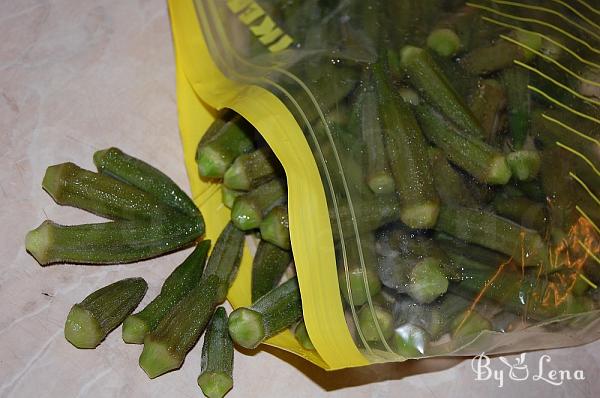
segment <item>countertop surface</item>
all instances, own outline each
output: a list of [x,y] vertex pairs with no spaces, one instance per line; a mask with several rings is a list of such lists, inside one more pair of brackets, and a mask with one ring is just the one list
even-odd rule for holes
[[[152,163],[188,189],[177,125],[173,53],[165,0],[95,1],[57,0],[0,0],[0,199],[1,266],[0,281],[0,397],[197,397],[202,395],[195,381],[200,370],[200,344],[190,354],[181,369],[150,381],[137,364],[140,346],[123,344],[118,328],[95,350],[77,350],[63,338],[64,320],[71,306],[99,287],[128,276],[143,276],[150,286],[143,305],[157,293],[164,278],[184,257],[188,251],[137,264],[110,266],[53,265],[43,268],[24,250],[24,235],[47,218],[66,224],[93,221],[97,218],[75,209],[59,207],[40,187],[46,166],[69,161],[91,169],[93,152],[113,145]],[[498,358],[493,358],[488,368],[495,371],[496,379],[477,380],[470,359],[435,359],[383,365],[327,373],[287,353],[272,349],[235,353],[234,388],[229,397],[460,397],[505,396],[591,397],[600,395],[600,342],[574,348],[526,353],[529,377],[518,382],[523,373],[510,375],[508,367]],[[568,370],[572,377],[561,384],[549,377],[551,370]],[[506,358],[514,364],[515,354]]]

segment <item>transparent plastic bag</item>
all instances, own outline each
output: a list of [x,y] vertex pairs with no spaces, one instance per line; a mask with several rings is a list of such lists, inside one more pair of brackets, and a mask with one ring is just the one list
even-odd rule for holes
[[[292,247],[302,295],[305,324],[317,352],[303,350],[287,331],[268,342],[330,369],[440,355],[470,355],[562,347],[589,342],[599,337],[600,229],[600,139],[600,20],[597,2],[477,1],[466,5],[463,1],[205,0],[169,1],[176,53],[179,114],[186,161],[195,200],[207,215],[208,236],[214,235],[230,216],[219,200],[218,185],[199,180],[194,160],[195,146],[212,118],[210,109],[230,108],[242,115],[260,132],[284,166],[288,182],[288,204]],[[250,263],[248,254],[228,298],[234,306],[249,304]]]

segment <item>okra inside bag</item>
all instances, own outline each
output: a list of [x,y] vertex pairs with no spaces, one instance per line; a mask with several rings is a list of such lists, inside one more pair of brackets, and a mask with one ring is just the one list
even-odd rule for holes
[[[302,295],[305,323],[318,355],[302,349],[287,332],[268,342],[297,353],[328,369],[440,355],[470,355],[562,347],[589,342],[599,337],[600,227],[600,140],[600,58],[595,46],[600,36],[600,20],[581,1],[576,5],[521,0],[517,3],[445,1],[226,0],[169,1],[176,53],[179,115],[187,166],[194,196],[206,216],[209,238],[228,220],[229,213],[220,202],[217,184],[199,180],[194,159],[195,148],[214,115],[208,109],[232,108],[255,126],[284,166],[288,182],[288,204],[292,247]],[[250,263],[248,254],[228,298],[234,306],[249,304]]]

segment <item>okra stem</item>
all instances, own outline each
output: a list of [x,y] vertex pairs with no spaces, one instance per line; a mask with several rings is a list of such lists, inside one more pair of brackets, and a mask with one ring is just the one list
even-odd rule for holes
[[274,179],[241,196],[235,200],[231,213],[231,217],[232,221],[236,227],[242,230],[247,230],[257,228],[265,215],[274,207],[285,201],[286,197],[286,186],[284,181],[280,179]]
[[229,333],[234,342],[245,348],[252,349],[257,347],[261,342],[290,327],[302,317],[302,309],[298,280],[294,277],[263,296],[250,307],[240,307],[232,312],[229,319]]
[[226,187],[233,190],[243,191],[247,191],[267,182],[283,172],[281,166],[272,151],[266,147],[262,147],[252,152],[238,156],[225,173],[223,182]]

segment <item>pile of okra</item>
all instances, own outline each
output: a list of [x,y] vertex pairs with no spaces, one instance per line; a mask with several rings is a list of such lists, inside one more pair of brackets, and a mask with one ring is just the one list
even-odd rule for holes
[[[321,110],[301,109],[310,126],[306,133],[326,187],[341,293],[350,332],[359,347],[392,352],[406,358],[452,353],[482,334],[515,332],[541,322],[556,333],[574,333],[594,317],[600,298],[597,286],[600,281],[599,239],[600,211],[598,102],[600,67],[589,50],[571,51],[573,39],[525,23],[518,26],[494,22],[476,6],[465,6],[462,1],[425,0],[418,2],[352,2],[342,10],[338,29],[322,29],[336,46],[336,63],[329,54],[288,66],[290,70],[306,81]],[[314,350],[304,325],[298,283],[294,273],[287,212],[287,183],[283,168],[260,134],[239,115],[223,109],[198,144],[196,159],[201,179],[220,182],[223,204],[231,209],[231,219],[214,244],[204,239],[204,219],[195,204],[167,175],[114,147],[93,154],[97,173],[68,163],[48,167],[42,186],[58,204],[77,207],[108,219],[105,223],[65,226],[48,220],[27,235],[26,248],[41,263],[113,264],[140,261],[194,245],[192,253],[167,277],[159,293],[146,307],[134,313],[148,287],[142,278],[124,279],[95,291],[71,308],[65,326],[65,337],[77,348],[94,348],[121,323],[124,342],[143,345],[139,365],[152,378],[178,368],[205,331],[198,384],[208,397],[223,397],[232,387],[233,343],[250,349],[283,330],[293,328],[302,347]],[[252,306],[237,309],[228,316],[221,306],[235,277],[247,235],[259,242],[252,262]],[[312,13],[312,19],[341,12],[334,2],[311,0],[303,6],[293,0],[269,10],[294,37],[309,40],[310,30],[293,30],[311,4],[319,6],[323,15]],[[294,87],[300,106],[308,104],[299,89]],[[529,17],[539,10],[528,8]]]

